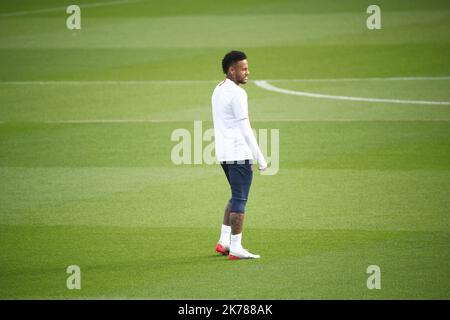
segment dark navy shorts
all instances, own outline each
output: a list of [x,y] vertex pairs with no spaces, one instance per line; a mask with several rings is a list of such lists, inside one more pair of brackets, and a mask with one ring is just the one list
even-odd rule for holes
[[252,160],[243,160],[239,161],[232,161],[220,162],[231,188],[232,197],[229,201],[231,205],[231,212],[241,213],[245,213],[245,208],[248,197],[249,192],[252,181],[253,174],[252,167]]

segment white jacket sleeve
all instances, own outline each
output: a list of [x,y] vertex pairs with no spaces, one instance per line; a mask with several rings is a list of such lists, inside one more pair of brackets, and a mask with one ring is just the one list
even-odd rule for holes
[[267,167],[267,163],[260,149],[253,132],[248,118],[244,119],[242,119],[238,121],[239,126],[240,130],[251,150],[253,154],[253,155],[257,161],[260,169],[264,169]]
[[248,145],[254,157],[257,161],[260,169],[264,169],[267,167],[267,163],[258,145],[250,124],[248,113],[248,108],[247,95],[245,91],[241,89],[242,90],[238,90],[232,102],[232,107],[234,116],[236,120],[240,130]]

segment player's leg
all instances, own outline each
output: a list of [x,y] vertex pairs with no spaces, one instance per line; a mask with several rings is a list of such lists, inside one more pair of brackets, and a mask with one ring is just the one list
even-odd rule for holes
[[244,219],[245,217],[244,212],[230,212],[230,217],[231,233],[232,235],[241,234],[243,230]]
[[231,204],[231,198],[227,203],[226,208],[225,206],[223,221],[223,225],[228,226],[230,226],[230,222]]
[[[221,232],[219,240],[216,245],[215,251],[223,255],[228,255],[229,251],[230,243],[230,238],[231,232],[230,221],[231,199],[230,199],[227,204],[224,211],[223,222],[221,228]],[[230,183],[229,170],[229,164],[221,163],[222,168],[226,176],[228,182]]]
[[259,255],[255,255],[250,253],[242,247],[242,236],[245,213],[245,208],[252,180],[253,175],[251,163],[247,163],[243,164],[237,164],[230,167],[229,174],[232,191],[232,196],[230,217],[231,231],[231,238],[229,258],[230,260],[243,259],[250,259],[259,258]]
[[221,229],[221,233],[220,238],[216,245],[215,251],[223,255],[228,255],[229,251],[230,243],[230,238],[231,232],[230,221],[231,199],[230,199],[225,208],[224,212],[223,223]]

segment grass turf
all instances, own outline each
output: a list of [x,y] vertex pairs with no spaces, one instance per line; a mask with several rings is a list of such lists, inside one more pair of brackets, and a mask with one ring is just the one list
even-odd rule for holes
[[[382,11],[383,30],[369,31],[365,26],[367,1],[249,1],[236,7],[226,2],[140,2],[82,9],[82,30],[65,30],[65,10],[18,16],[2,16],[0,23],[0,210],[0,299],[28,298],[273,299],[449,299],[449,234],[450,110],[448,105],[417,105],[326,100],[284,95],[263,90],[251,82],[246,86],[254,128],[280,129],[280,172],[274,176],[255,176],[247,209],[244,245],[262,255],[262,260],[230,262],[213,252],[229,190],[220,167],[212,165],[173,165],[170,158],[172,131],[180,127],[193,131],[193,120],[203,120],[204,130],[212,127],[209,99],[216,80],[221,79],[219,59],[229,48],[245,49],[249,56],[252,79],[287,79],[416,76],[446,76],[450,75],[449,6],[446,1],[378,1]],[[299,82],[280,81],[273,84],[286,89],[338,95],[392,99],[450,101],[450,79],[406,81],[383,80]],[[0,3],[0,14],[64,6],[62,1],[25,1],[18,3]],[[67,290],[65,268],[73,263],[82,267],[82,290]],[[382,290],[368,290],[366,268],[373,263],[382,267]],[[198,82],[88,83],[94,80],[202,80]],[[159,120],[165,122],[66,123],[73,120]],[[53,81],[40,84],[19,81]]]

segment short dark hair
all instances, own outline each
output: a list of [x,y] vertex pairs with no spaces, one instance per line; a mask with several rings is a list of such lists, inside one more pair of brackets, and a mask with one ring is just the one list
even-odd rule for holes
[[247,57],[245,53],[240,51],[236,51],[234,50],[229,52],[224,56],[224,57],[222,61],[222,67],[224,74],[227,74],[229,67],[234,63],[242,60],[247,59]]

